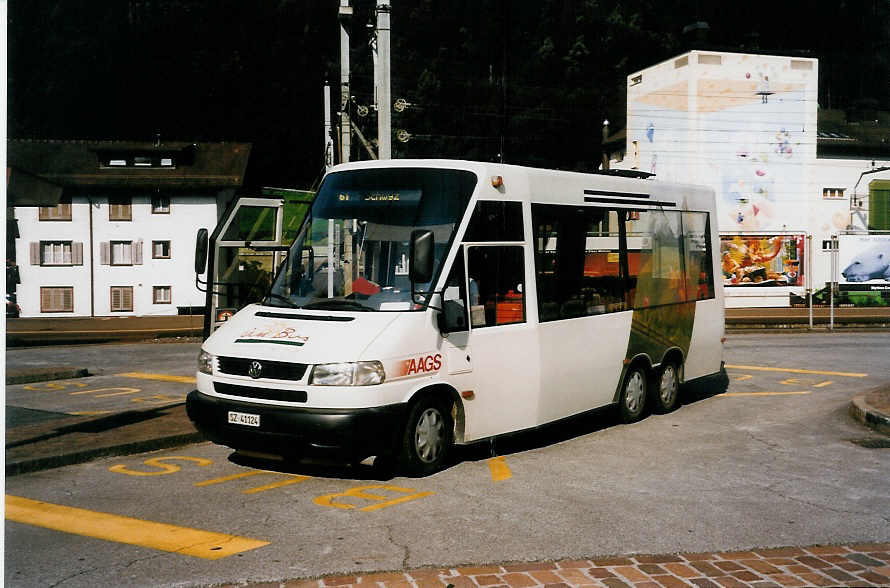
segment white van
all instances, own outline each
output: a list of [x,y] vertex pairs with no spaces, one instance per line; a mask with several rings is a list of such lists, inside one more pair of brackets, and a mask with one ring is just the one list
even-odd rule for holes
[[327,175],[264,301],[244,308],[223,323],[203,343],[198,362],[197,387],[187,398],[188,415],[206,438],[242,451],[296,457],[322,451],[354,463],[371,456],[393,456],[404,473],[423,475],[443,467],[454,444],[465,444],[550,423],[607,405],[617,405],[624,421],[639,419],[647,409],[664,412],[676,407],[679,383],[721,372],[724,313],[713,191],[705,188],[609,175],[572,173],[489,163],[446,160],[391,160],[352,163],[334,167]]

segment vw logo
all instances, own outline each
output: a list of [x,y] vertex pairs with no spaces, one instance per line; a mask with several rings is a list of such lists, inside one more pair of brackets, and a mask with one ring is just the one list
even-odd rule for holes
[[248,370],[248,374],[251,378],[256,379],[260,377],[262,373],[263,365],[258,361],[252,361],[249,366]]

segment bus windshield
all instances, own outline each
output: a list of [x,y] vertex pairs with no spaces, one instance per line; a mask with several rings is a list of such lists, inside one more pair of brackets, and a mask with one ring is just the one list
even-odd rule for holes
[[415,284],[416,291],[426,291],[435,282],[456,229],[464,213],[477,181],[475,174],[463,170],[422,168],[371,168],[330,173],[325,179],[301,229],[290,248],[287,261],[279,272],[263,304],[270,306],[312,309],[370,311],[401,311],[414,309],[409,276],[409,242],[412,231],[417,229],[433,231],[435,241],[433,278],[431,283]]

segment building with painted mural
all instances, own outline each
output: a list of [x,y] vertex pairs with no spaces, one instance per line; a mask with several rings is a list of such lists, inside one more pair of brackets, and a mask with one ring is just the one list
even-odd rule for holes
[[134,142],[128,141],[34,141],[10,139],[7,143],[8,232],[7,247],[7,292],[19,306],[21,317],[124,316],[185,314],[203,310],[205,295],[195,284],[194,257],[197,229],[214,227],[221,211],[242,184],[251,146],[245,143]]
[[[615,167],[655,173],[662,180],[708,185],[716,191],[727,306],[788,306],[810,289],[818,291],[834,278],[851,290],[869,291],[879,296],[890,287],[890,271],[879,256],[885,248],[890,261],[890,156],[886,147],[873,150],[852,148],[855,140],[840,134],[819,132],[818,59],[702,51],[692,51],[628,76],[626,155]],[[866,261],[872,268],[871,277],[856,284],[845,279],[843,271]],[[834,236],[841,245],[832,271]]]

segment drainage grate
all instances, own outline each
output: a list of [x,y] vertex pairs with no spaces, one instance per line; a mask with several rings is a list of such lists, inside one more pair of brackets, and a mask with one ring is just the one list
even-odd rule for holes
[[862,439],[850,439],[851,442],[862,447],[872,449],[890,449],[890,438],[864,438]]

